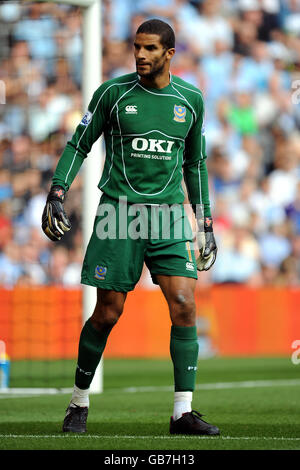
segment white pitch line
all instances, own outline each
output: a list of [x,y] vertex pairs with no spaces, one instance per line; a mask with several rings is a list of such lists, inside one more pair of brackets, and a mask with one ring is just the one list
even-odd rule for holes
[[8,434],[0,434],[0,438],[12,438],[47,439],[51,438],[62,439],[67,439],[71,438],[80,439],[140,439],[170,440],[179,439],[199,439],[203,440],[207,439],[212,440],[264,440],[287,441],[300,441],[300,437],[278,437],[256,436],[191,436],[185,435],[175,436],[162,436],[144,435],[140,436],[136,435],[80,435],[76,434],[60,435],[52,435]]
[[[236,389],[240,389],[283,386],[300,386],[300,379],[276,379],[272,380],[258,380],[246,381],[224,382],[211,383],[197,384],[195,388],[197,390],[213,390]],[[45,395],[72,393],[72,389],[68,388],[63,389],[47,388],[49,389],[35,388],[20,389],[16,388],[9,388],[0,390],[0,399],[7,398],[21,398]],[[122,388],[104,389],[104,393],[111,393],[115,392],[120,393],[132,393],[155,392],[172,392],[175,388],[172,386],[143,386],[141,387],[130,387]]]
[[[224,389],[247,388],[269,387],[278,386],[296,386],[300,385],[300,379],[276,379],[272,380],[260,380],[228,382],[209,383],[196,385],[196,390],[215,390]],[[175,387],[171,386],[149,386],[147,387],[130,387],[121,389],[114,389],[106,390],[110,392],[117,391],[127,393],[145,392],[166,391],[173,391]]]
[[35,387],[29,388],[11,388],[7,387],[9,388],[0,389],[0,398],[10,398],[17,397],[17,398],[29,396],[48,395],[52,395],[72,393],[73,388],[41,388]]

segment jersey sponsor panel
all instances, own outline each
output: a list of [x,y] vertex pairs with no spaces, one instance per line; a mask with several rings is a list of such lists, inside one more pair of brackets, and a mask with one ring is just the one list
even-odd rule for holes
[[[184,171],[187,175],[191,193],[194,202],[199,202],[202,189],[199,183],[200,178],[198,162],[202,157],[204,147],[201,140],[203,101],[201,93],[195,88],[177,77],[173,77],[169,85],[161,90],[149,89],[140,85],[138,74],[134,73],[108,81],[101,85],[95,93],[88,111],[82,119],[62,159],[54,179],[57,184],[63,183],[70,186],[84,159],[87,155],[93,143],[103,131],[106,145],[106,153],[102,175],[98,187],[104,190],[109,196],[118,198],[120,194],[126,195],[131,202],[178,203],[183,202],[184,194],[181,187],[183,158],[185,159]],[[185,163],[190,159],[190,167]]]
[[169,140],[168,141],[161,139],[146,139],[141,137],[137,137],[132,140],[132,144],[131,144],[133,149],[139,151],[144,151],[148,150],[150,152],[171,153],[174,142]]
[[181,174],[175,171],[178,166],[182,166],[183,150],[184,142],[180,139],[170,137],[166,137],[155,131],[149,131],[146,135],[138,136],[123,135],[119,142],[121,149],[123,173],[127,183],[131,189],[137,194],[144,195],[152,195],[159,194],[165,190],[168,186],[174,184],[174,180],[178,185],[181,178]]

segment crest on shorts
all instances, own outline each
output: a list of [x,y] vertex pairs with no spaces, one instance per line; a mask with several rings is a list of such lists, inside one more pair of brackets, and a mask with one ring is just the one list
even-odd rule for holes
[[173,119],[177,122],[185,122],[186,110],[187,109],[183,106],[179,105],[175,105],[174,108],[174,117]]
[[104,280],[107,272],[107,268],[102,266],[97,265],[95,269],[95,273],[94,277],[99,280]]

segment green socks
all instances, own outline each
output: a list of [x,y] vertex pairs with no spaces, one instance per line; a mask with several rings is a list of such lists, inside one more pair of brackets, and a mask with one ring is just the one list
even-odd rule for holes
[[[198,344],[196,327],[187,327],[171,326],[170,352],[174,368],[174,374],[175,392],[182,391],[193,391],[195,387],[198,355]],[[80,337],[78,355],[78,362],[75,377],[75,384],[78,388],[83,390],[89,388],[102,355],[109,335],[112,327],[108,327],[105,331],[101,332],[95,329],[89,318],[83,327]]]
[[197,338],[197,331],[196,326],[189,327],[171,326],[170,352],[174,368],[174,376],[175,392],[182,391],[193,391],[195,387],[198,355],[199,348]]
[[100,332],[93,327],[90,319],[88,319],[82,329],[79,342],[78,359],[77,367],[75,377],[75,385],[81,389],[88,389],[91,383],[105,347],[110,332],[113,327],[108,327],[104,332]]

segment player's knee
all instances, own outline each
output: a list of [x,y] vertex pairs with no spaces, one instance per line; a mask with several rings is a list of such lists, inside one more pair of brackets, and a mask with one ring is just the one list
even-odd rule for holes
[[100,309],[95,309],[91,319],[93,326],[99,331],[103,330],[104,329],[113,327],[117,322],[122,312],[122,310],[113,308],[113,307],[108,308],[103,307]]
[[170,305],[172,324],[179,326],[190,326],[195,324],[195,319],[196,309],[194,297],[192,294],[176,293],[173,297]]
[[117,298],[115,299],[110,298],[106,297],[108,298],[98,299],[98,300],[93,313],[91,320],[95,328],[101,331],[103,328],[112,327],[116,324],[123,311],[124,302]]

